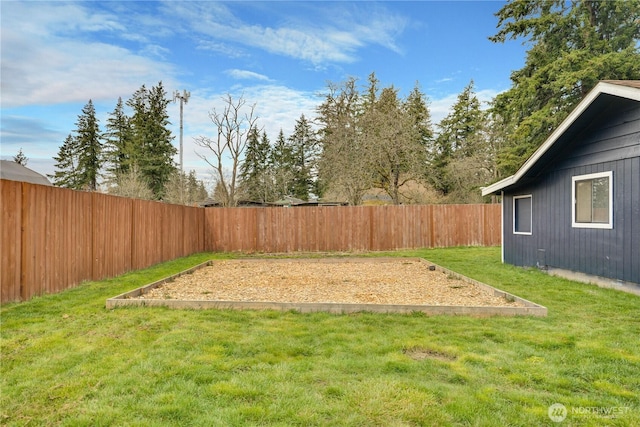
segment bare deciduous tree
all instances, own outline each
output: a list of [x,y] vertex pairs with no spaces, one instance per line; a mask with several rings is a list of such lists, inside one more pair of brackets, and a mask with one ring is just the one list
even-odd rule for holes
[[209,158],[206,154],[195,153],[212,167],[216,182],[215,186],[217,195],[223,206],[232,207],[237,206],[238,200],[239,174],[244,152],[247,146],[247,138],[250,130],[255,127],[258,117],[254,115],[255,111],[255,104],[248,106],[242,95],[236,101],[229,94],[223,98],[225,105],[221,113],[214,108],[209,114],[210,118],[216,128],[216,134],[213,138],[204,136],[199,136],[194,139],[197,145],[208,150]]

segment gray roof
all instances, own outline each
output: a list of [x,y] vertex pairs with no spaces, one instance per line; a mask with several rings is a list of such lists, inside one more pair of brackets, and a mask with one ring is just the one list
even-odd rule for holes
[[35,184],[52,186],[51,182],[44,176],[30,169],[12,161],[0,160],[0,178],[8,180],[26,182]]

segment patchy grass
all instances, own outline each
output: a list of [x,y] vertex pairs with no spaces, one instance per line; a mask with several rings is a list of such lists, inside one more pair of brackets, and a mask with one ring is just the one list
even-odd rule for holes
[[221,254],[199,254],[112,279],[87,283],[69,291],[1,307],[0,425],[135,425],[139,426],[354,425],[400,426],[405,425],[553,425],[546,412],[553,403],[563,403],[569,412],[563,425],[640,425],[639,391],[640,387],[640,297],[500,264],[499,248],[451,248],[374,254],[424,257],[442,266],[549,307],[549,317],[482,318],[361,313],[352,315],[263,311],[182,311],[163,308],[124,308],[108,311],[103,307],[107,298],[180,271]]

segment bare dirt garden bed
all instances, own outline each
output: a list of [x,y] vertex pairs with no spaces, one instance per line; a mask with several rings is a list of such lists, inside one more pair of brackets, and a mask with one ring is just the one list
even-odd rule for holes
[[384,312],[410,312],[419,311],[432,314],[513,315],[546,315],[546,308],[443,268],[419,258],[290,258],[286,259],[260,258],[210,261],[178,274],[107,300],[107,309],[125,305],[166,306],[174,308],[263,309],[296,310],[304,312],[321,311],[344,313],[361,311]]

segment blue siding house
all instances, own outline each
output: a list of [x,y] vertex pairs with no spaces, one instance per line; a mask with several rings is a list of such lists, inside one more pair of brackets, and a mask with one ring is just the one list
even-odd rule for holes
[[640,81],[602,81],[594,88],[515,174],[482,189],[482,195],[497,194],[502,195],[502,252],[503,262],[521,266],[535,266],[567,275],[578,273],[593,281],[610,281],[640,284]]

